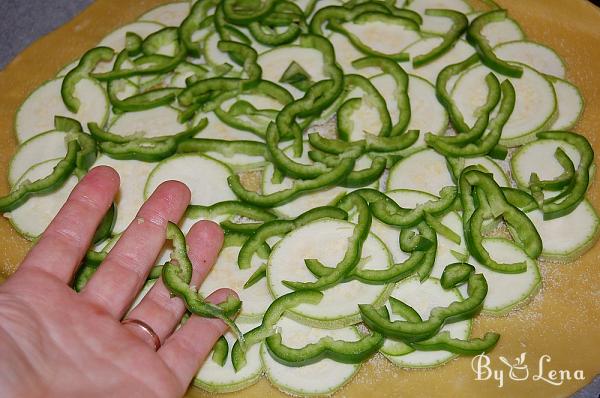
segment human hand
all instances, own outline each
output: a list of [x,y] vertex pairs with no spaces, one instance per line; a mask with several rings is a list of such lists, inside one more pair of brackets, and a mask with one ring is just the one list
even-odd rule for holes
[[[59,213],[27,256],[15,274],[0,286],[0,396],[21,397],[46,396],[175,397],[184,395],[191,380],[219,337],[227,330],[221,320],[192,316],[181,328],[174,332],[186,309],[180,298],[172,298],[160,279],[127,317],[147,324],[152,332],[135,323],[122,324],[121,320],[139,292],[165,241],[167,221],[178,222],[190,202],[190,192],[184,184],[172,181],[161,184],[148,200],[97,271],[79,294],[68,286],[90,244],[95,231],[118,191],[119,175],[109,167],[97,167],[89,172],[76,187]],[[216,224],[202,220],[192,227],[187,237],[190,259],[195,267],[191,285],[198,286],[206,276],[216,259],[223,243],[223,232]],[[221,289],[208,296],[208,300],[214,303],[223,302],[234,291]],[[162,345],[156,352],[155,337],[160,339]]]

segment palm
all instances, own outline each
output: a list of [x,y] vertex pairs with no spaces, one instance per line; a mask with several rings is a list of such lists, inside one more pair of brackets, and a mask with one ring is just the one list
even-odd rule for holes
[[[74,191],[66,205],[25,260],[16,274],[0,287],[0,396],[117,396],[174,397],[183,395],[192,377],[225,327],[219,320],[192,317],[184,327],[173,333],[185,309],[181,300],[171,298],[160,280],[142,302],[128,315],[150,325],[163,343],[159,351],[149,344],[147,335],[134,325],[125,325],[120,322],[138,291],[164,240],[154,222],[155,231],[135,231],[149,227],[134,222],[81,293],[74,292],[67,284],[82,256],[97,223],[112,200],[116,187],[102,187],[111,172],[104,169],[94,173],[99,176],[84,179]],[[222,235],[214,224],[200,223],[188,235],[190,254],[195,269],[194,282],[199,283],[214,262],[222,241]],[[138,217],[159,217],[166,230],[166,220],[178,221],[189,200],[189,192],[181,184],[167,183],[170,187],[159,188],[141,210]],[[73,236],[82,235],[81,242],[75,242],[73,247],[64,247],[51,232],[61,227],[78,195],[90,196],[90,191],[101,205],[95,206],[97,214],[85,214],[93,221],[75,223]],[[223,289],[208,297],[215,302],[223,301],[230,292]],[[146,270],[125,270],[136,265]],[[140,245],[140,236],[146,237]],[[130,259],[131,265],[121,259]]]

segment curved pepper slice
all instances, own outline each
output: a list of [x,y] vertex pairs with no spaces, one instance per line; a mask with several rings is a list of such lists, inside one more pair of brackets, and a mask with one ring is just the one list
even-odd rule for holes
[[467,31],[467,38],[477,49],[483,63],[492,69],[497,72],[511,77],[520,78],[523,73],[523,67],[512,64],[498,58],[495,54],[487,38],[483,35],[482,30],[487,24],[505,20],[507,16],[506,10],[494,10],[482,14],[472,21]]
[[474,274],[469,277],[468,284],[468,297],[461,301],[452,302],[448,307],[436,307],[431,310],[429,318],[425,321],[419,322],[401,321],[403,320],[392,321],[381,315],[373,305],[359,305],[360,312],[364,323],[372,330],[378,331],[385,336],[409,343],[425,340],[433,336],[438,333],[445,323],[466,319],[471,317],[480,310],[488,291],[488,286],[485,277],[481,274]]
[[195,32],[199,30],[207,17],[211,8],[215,7],[221,2],[218,0],[202,0],[194,3],[188,15],[181,24],[179,28],[180,35],[182,42],[192,56],[197,57],[201,56],[201,52],[200,43],[194,42],[192,38]]
[[248,240],[243,245],[238,255],[238,265],[240,269],[246,269],[251,267],[251,261],[254,254],[263,243],[269,238],[273,236],[284,235],[291,231],[316,220],[324,218],[339,219],[347,219],[347,212],[336,207],[326,206],[311,209],[292,220],[273,220],[266,222],[258,228]]
[[440,198],[428,201],[418,205],[413,209],[406,209],[401,207],[392,199],[383,193],[375,189],[365,188],[355,191],[360,195],[368,202],[372,213],[376,218],[386,224],[404,227],[411,227],[417,225],[424,218],[426,213],[433,214],[439,214],[443,213],[451,207],[457,198],[457,191],[455,186],[449,186],[443,188],[440,192]]
[[443,350],[462,355],[478,355],[490,351],[497,343],[499,341],[500,335],[494,332],[488,332],[484,335],[483,339],[479,338],[464,340],[456,338],[452,338],[449,331],[444,331],[426,340],[411,343],[411,346],[419,350],[426,351],[434,351]]
[[[311,304],[315,305],[319,303],[323,296],[323,292],[307,290],[303,291],[293,292],[282,296],[274,300],[265,312],[261,325],[244,334],[244,338],[246,349],[262,341],[266,338],[274,333],[276,324],[286,311],[295,307],[301,304]],[[236,372],[243,368],[246,364],[245,350],[239,339],[234,345],[231,353],[232,363]]]
[[276,215],[271,212],[260,207],[253,206],[249,204],[237,201],[222,201],[209,206],[193,205],[189,206],[186,212],[186,217],[197,219],[203,217],[208,218],[212,218],[224,215],[237,215],[259,221],[270,221],[276,219]]
[[585,194],[589,185],[590,176],[589,171],[590,167],[593,163],[594,156],[594,152],[592,147],[584,136],[575,133],[564,131],[548,131],[537,133],[537,138],[542,139],[551,139],[560,140],[572,145],[576,148],[580,156],[579,164],[573,176],[572,182],[565,191],[565,194],[558,198],[556,197],[545,200],[542,209],[544,215],[544,219],[548,220],[564,216],[572,212],[579,204],[585,198]]
[[[500,100],[501,96],[501,90],[499,81],[493,73],[489,73],[485,79],[488,90],[486,102],[477,111],[479,115],[471,128],[454,136],[440,136],[429,133],[425,136],[426,143],[443,143],[451,145],[461,145],[469,143],[476,140],[481,137],[489,123],[489,116]],[[452,106],[447,110],[459,114],[452,117],[453,121],[458,119],[461,121],[455,123],[464,123],[462,116],[452,102]]]
[[[335,285],[353,270],[361,259],[362,247],[364,242],[368,236],[372,220],[368,205],[362,197],[354,193],[350,193],[341,199],[338,205],[341,209],[347,212],[356,207],[358,214],[358,220],[351,236],[348,240],[348,247],[342,260],[326,275],[319,277],[317,281],[309,282],[281,281],[284,285],[294,290],[321,290]],[[314,259],[306,259],[305,261],[319,261]]]
[[172,241],[173,245],[172,260],[163,265],[162,274],[162,280],[169,291],[174,295],[183,299],[187,309],[191,312],[202,317],[217,318],[226,323],[237,337],[240,344],[243,344],[243,335],[235,323],[229,317],[238,312],[241,306],[241,302],[236,296],[229,296],[225,302],[218,305],[211,304],[203,299],[198,292],[189,285],[192,275],[192,265],[187,254],[188,250],[185,237],[177,225],[169,222],[167,229],[167,239]]
[[483,265],[498,272],[511,273],[518,273],[526,271],[526,262],[522,262],[507,264],[502,264],[492,259],[487,251],[483,246],[483,239],[482,228],[484,220],[501,216],[518,238],[516,243],[521,246],[527,255],[533,258],[538,258],[542,250],[542,242],[534,224],[522,211],[508,202],[504,196],[503,192],[491,175],[471,167],[467,167],[460,176],[459,183],[461,201],[463,208],[463,222],[467,246],[471,254]]
[[0,197],[0,212],[8,212],[17,208],[28,199],[32,195],[50,192],[58,188],[71,176],[77,165],[77,157],[80,147],[76,137],[72,137],[67,144],[67,152],[54,168],[51,174],[43,178],[33,181],[23,181],[14,189],[5,196]]
[[222,4],[225,17],[228,21],[238,25],[246,25],[261,18],[271,12],[278,0],[223,0]]
[[[358,170],[354,170],[348,174],[344,180],[339,183],[340,186],[347,187],[363,187],[377,181],[381,176],[385,170],[387,163],[386,159],[380,156],[376,156],[372,158],[370,166],[364,169]],[[307,152],[310,159],[316,162],[320,162],[330,167],[335,167],[335,165],[339,163],[340,158],[336,156],[330,155],[320,151],[313,151],[315,150]]]
[[238,154],[244,154],[250,156],[262,156],[266,158],[269,155],[265,144],[256,141],[238,140],[226,140],[202,138],[191,138],[182,141],[178,144],[177,151],[179,153],[193,153],[216,152],[228,157]]
[[239,175],[233,175],[228,177],[228,183],[233,192],[242,200],[255,205],[263,207],[273,207],[287,203],[303,193],[324,188],[335,184],[344,179],[353,169],[356,160],[350,158],[344,158],[336,167],[312,180],[296,180],[290,188],[279,191],[269,194],[262,194],[247,190],[242,184]]
[[467,281],[470,275],[475,272],[475,268],[470,264],[460,262],[462,263],[453,263],[446,266],[444,270],[440,279],[441,286],[445,289],[451,289],[456,287]]
[[452,25],[449,31],[444,34],[443,41],[437,46],[425,54],[414,57],[412,61],[413,67],[417,68],[438,59],[452,48],[456,42],[466,30],[469,24],[468,19],[464,14],[454,10],[444,9],[426,9],[425,14],[429,16],[444,17],[452,20]]
[[89,76],[98,63],[110,61],[114,56],[114,49],[107,47],[96,47],[88,51],[84,54],[76,67],[67,73],[63,80],[61,87],[61,94],[64,104],[71,112],[76,113],[78,112],[80,105],[80,100],[74,95],[75,87],[80,80]]
[[328,336],[320,339],[315,343],[311,343],[301,348],[293,348],[286,345],[282,342],[282,335],[277,332],[265,339],[266,346],[274,356],[276,360],[288,366],[303,366],[317,362],[324,358],[329,358],[339,362],[352,364],[364,361],[380,349],[384,342],[384,338],[380,333],[374,332],[363,336],[358,340],[354,341],[336,340]]
[[356,68],[360,69],[370,67],[377,67],[381,69],[383,73],[388,74],[394,79],[396,86],[394,93],[394,97],[396,100],[399,113],[399,120],[391,128],[389,136],[394,136],[402,134],[406,129],[410,121],[411,115],[410,100],[408,94],[408,75],[400,65],[389,58],[379,57],[365,57],[353,61],[352,65]]
[[509,80],[504,80],[500,86],[502,94],[502,99],[498,113],[488,126],[489,132],[475,142],[469,142],[463,145],[456,145],[443,140],[438,139],[431,134],[426,135],[425,139],[428,145],[445,156],[452,157],[476,157],[486,155],[493,151],[497,146],[501,137],[502,131],[504,126],[510,117],[514,109],[516,98],[514,88]]
[[361,154],[374,152],[379,153],[396,152],[407,148],[416,142],[420,134],[419,130],[411,130],[399,136],[387,137],[380,137],[369,134],[365,134],[365,139],[351,142],[348,142],[337,139],[331,139],[320,136],[318,133],[311,133],[308,135],[310,144],[314,147],[321,151],[332,154],[341,154],[352,151]]
[[223,336],[221,336],[214,345],[213,349],[212,360],[222,367],[225,365],[228,356],[229,346],[227,339]]

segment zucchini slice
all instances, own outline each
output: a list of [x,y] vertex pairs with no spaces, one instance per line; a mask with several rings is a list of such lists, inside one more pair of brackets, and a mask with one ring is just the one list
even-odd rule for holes
[[[335,266],[343,257],[347,247],[347,240],[351,235],[355,225],[345,221],[325,219],[306,224],[286,235],[272,250],[267,267],[267,277],[269,288],[276,298],[292,291],[282,284],[282,280],[303,281],[311,281],[316,279],[304,264],[304,259],[317,259],[327,266]],[[370,285],[355,280],[343,283],[323,291],[324,296],[318,306],[303,304],[289,311],[288,315],[305,324],[328,328],[335,328],[347,326],[360,322],[358,304],[367,303],[383,304],[392,286],[380,285]],[[366,261],[362,266],[368,269],[384,269],[390,266],[390,255],[384,243],[371,233],[363,245],[362,256]]]
[[[193,385],[209,392],[218,393],[223,393],[239,391],[257,382],[263,374],[263,366],[260,353],[262,344],[254,344],[245,354],[246,364],[243,368],[236,372],[229,358],[222,367],[218,364],[209,356],[196,375],[193,381]],[[242,332],[246,332],[260,325],[255,323],[239,322],[239,319],[236,323]],[[235,341],[234,333],[228,332],[224,335],[228,343],[228,359],[231,355],[231,350]]]
[[595,244],[598,239],[600,230],[600,221],[594,208],[588,200],[584,200],[576,207],[574,211],[565,216],[549,220],[544,220],[542,211],[536,210],[527,214],[535,226],[543,242],[543,250],[541,256],[546,259],[554,261],[569,262],[577,258]]
[[566,73],[566,68],[564,62],[555,51],[543,45],[529,41],[519,40],[500,44],[494,48],[494,53],[500,58],[508,61],[512,61],[528,65],[539,72],[559,78],[564,78]]
[[[290,367],[277,362],[269,352],[265,344],[261,344],[261,357],[265,368],[266,376],[273,385],[285,393],[302,396],[331,394],[350,381],[359,369],[361,364],[346,364],[337,362],[330,359],[324,359],[308,365],[296,367]],[[326,330],[304,325],[284,316],[277,324],[277,328],[281,331],[283,341],[286,345],[297,348],[316,342],[321,338],[328,336],[334,339],[341,339],[349,341],[358,340],[360,336],[356,329],[351,327],[332,330]]]
[[[35,195],[31,197],[19,207],[10,212],[5,214],[14,228],[27,239],[34,240],[40,236],[60,210],[78,181],[77,177],[71,175],[62,185],[52,192],[40,195]],[[54,167],[61,159],[52,159],[37,164],[28,169],[17,182],[15,186],[26,181],[34,181],[45,177],[51,174]]]
[[[464,299],[457,289],[444,290],[441,286],[439,280],[435,278],[429,278],[422,282],[416,277],[411,277],[396,284],[391,296],[412,307],[423,319],[427,319],[431,310],[435,307],[444,307],[455,301]],[[406,368],[425,368],[438,366],[446,363],[459,355],[446,351],[416,351],[404,343],[387,338],[380,351],[395,365]],[[448,331],[453,338],[465,339],[469,338],[471,327],[471,319],[445,324],[440,331]],[[388,308],[391,320],[403,319],[402,317],[393,313],[388,303]]]
[[10,185],[14,186],[22,175],[31,167],[36,164],[53,159],[57,160],[56,163],[67,154],[67,141],[68,133],[60,131],[50,131],[45,133],[35,136],[18,146],[17,150],[10,162],[8,173],[8,180]]
[[424,149],[414,153],[398,162],[391,168],[387,182],[387,190],[406,189],[421,191],[434,195],[438,195],[441,189],[447,186],[455,186],[451,174],[446,163],[446,159],[441,155],[432,149]]
[[111,133],[126,137],[135,136],[141,138],[150,138],[160,136],[165,136],[174,135],[189,128],[184,124],[179,123],[178,118],[180,112],[168,106],[162,106],[156,108],[134,112],[127,112],[120,115],[113,121],[109,129]]
[[[517,274],[510,274],[495,272],[481,265],[473,257],[469,261],[475,268],[475,273],[482,273],[486,278],[488,285],[488,293],[483,304],[483,312],[493,315],[502,315],[516,308],[527,301],[538,291],[542,282],[540,272],[536,261],[528,257],[524,251],[514,243],[504,238],[483,238],[483,246],[495,260],[504,263],[512,263],[524,261],[527,263],[527,271]],[[462,285],[459,289],[464,296],[466,293],[466,285]]]
[[106,123],[109,112],[109,102],[105,91],[101,84],[93,79],[83,78],[76,84],[75,93],[81,104],[78,113],[71,113],[63,103],[61,92],[62,78],[47,81],[31,93],[18,110],[15,119],[15,129],[18,142],[22,143],[35,136],[54,129],[54,117],[58,115],[76,119],[84,126],[90,122],[94,122],[101,126]]
[[584,100],[578,88],[565,80],[549,77],[554,87],[557,99],[558,114],[549,130],[568,130],[576,124],[584,109]]
[[[516,94],[516,100],[514,109],[509,119],[503,129],[500,144],[508,146],[516,146],[531,141],[535,138],[534,133],[548,126],[553,120],[557,108],[556,96],[552,84],[540,73],[528,66],[523,65],[523,74],[521,78],[508,78],[514,87]],[[480,64],[464,72],[455,84],[452,90],[452,98],[462,114],[467,125],[472,126],[476,119],[476,111],[485,101],[487,91],[484,80],[486,75],[492,70]],[[501,75],[496,75],[500,79],[506,79]]]
[[[227,177],[231,174],[231,170],[224,164],[214,159],[207,156],[195,154],[180,154],[166,159],[157,164],[148,177],[144,190],[144,199],[147,199],[161,183],[170,180],[174,180],[182,182],[187,185],[191,192],[191,204],[196,205],[211,205],[218,202],[229,200],[235,200],[236,197],[227,184]],[[208,185],[212,189],[205,189]]]

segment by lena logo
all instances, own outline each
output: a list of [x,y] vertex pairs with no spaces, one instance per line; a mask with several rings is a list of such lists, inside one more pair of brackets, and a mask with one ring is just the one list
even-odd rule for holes
[[526,353],[524,352],[512,361],[500,355],[499,360],[504,366],[500,368],[492,366],[491,360],[489,356],[483,353],[474,357],[471,364],[475,376],[475,380],[496,380],[499,388],[503,387],[506,379],[511,380],[516,382],[528,380],[544,382],[558,387],[567,381],[574,380],[585,380],[585,378],[583,370],[552,369],[550,365],[551,359],[550,355],[542,355],[537,362],[537,369],[532,368],[530,373],[530,367],[526,363]]

